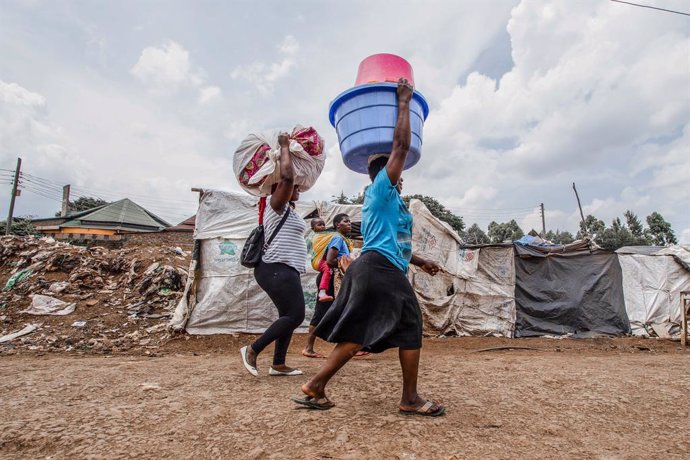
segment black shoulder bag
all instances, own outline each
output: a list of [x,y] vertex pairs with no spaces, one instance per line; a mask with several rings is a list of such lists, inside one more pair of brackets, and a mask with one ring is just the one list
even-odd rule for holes
[[244,267],[253,268],[257,266],[261,260],[263,254],[271,243],[286,220],[290,211],[290,207],[288,206],[281,220],[275,229],[267,242],[265,242],[264,226],[261,224],[254,228],[247,239],[242,249],[240,261]]

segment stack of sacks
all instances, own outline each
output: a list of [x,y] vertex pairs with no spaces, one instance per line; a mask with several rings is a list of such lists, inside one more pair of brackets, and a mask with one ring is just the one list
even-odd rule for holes
[[[267,135],[252,133],[245,138],[235,152],[233,162],[234,173],[242,188],[251,194],[257,196],[266,196],[270,194],[272,185],[280,181],[280,148],[278,142],[278,133]],[[310,127],[305,128],[297,125],[290,135],[290,149],[295,177],[295,184],[300,186],[300,191],[305,191],[313,186],[321,173],[325,162],[324,141],[314,128]]]

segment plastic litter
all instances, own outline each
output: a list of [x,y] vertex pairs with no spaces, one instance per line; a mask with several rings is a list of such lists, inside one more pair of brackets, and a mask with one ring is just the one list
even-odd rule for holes
[[23,311],[20,313],[35,315],[47,315],[62,316],[74,312],[76,305],[74,302],[69,304],[53,297],[37,294],[32,295],[32,303],[29,309]]
[[35,331],[39,326],[35,324],[30,324],[25,327],[19,331],[9,334],[0,337],[0,343],[8,342],[16,338],[26,335]]
[[30,276],[33,271],[30,267],[26,269],[20,270],[10,277],[7,282],[3,290],[6,291],[10,290],[18,284],[20,283]]

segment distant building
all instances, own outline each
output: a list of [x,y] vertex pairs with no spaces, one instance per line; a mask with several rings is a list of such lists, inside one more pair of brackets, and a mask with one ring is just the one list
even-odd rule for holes
[[124,234],[158,232],[170,227],[169,223],[130,200],[126,198],[115,202],[83,211],[75,212],[64,216],[48,218],[33,219],[32,222],[38,232],[57,239],[68,240],[120,240]]
[[195,228],[196,214],[195,216],[190,217],[174,226],[166,228],[164,231],[167,232],[194,232]]

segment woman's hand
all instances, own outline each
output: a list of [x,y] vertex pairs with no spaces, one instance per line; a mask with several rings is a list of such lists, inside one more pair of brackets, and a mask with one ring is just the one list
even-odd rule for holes
[[421,269],[432,276],[435,276],[438,272],[442,270],[440,266],[437,264],[433,262],[427,261],[425,261],[423,265],[420,266]]
[[410,102],[413,92],[413,87],[405,78],[400,78],[398,82],[397,93],[398,99],[405,102]]
[[281,132],[278,137],[278,142],[280,147],[289,147],[290,141],[289,136],[287,132]]
[[439,271],[443,271],[439,265],[434,262],[429,261],[413,254],[410,263],[421,268],[425,272],[431,275],[431,276],[435,276]]
[[341,270],[344,274],[353,261],[352,257],[349,255],[342,255],[338,260],[338,266],[340,270]]

